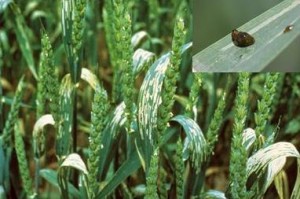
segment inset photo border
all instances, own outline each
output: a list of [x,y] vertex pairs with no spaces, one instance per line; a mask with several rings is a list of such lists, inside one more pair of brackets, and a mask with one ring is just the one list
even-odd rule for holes
[[299,55],[300,49],[300,0],[270,1],[262,2],[258,1],[252,2],[234,0],[213,2],[205,1],[194,1],[194,13],[193,54],[193,72],[300,72],[300,59]]

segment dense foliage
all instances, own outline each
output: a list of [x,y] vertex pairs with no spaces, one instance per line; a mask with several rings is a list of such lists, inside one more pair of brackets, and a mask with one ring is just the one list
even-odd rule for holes
[[37,1],[0,1],[0,57],[1,93],[0,116],[0,198],[191,198],[272,198],[276,196],[298,198],[300,178],[296,173],[300,156],[296,148],[299,147],[300,114],[300,74],[262,73],[258,74],[244,73],[231,74],[191,73],[191,34],[192,30],[191,1],[167,1],[107,0],[103,1],[65,0],[59,2]]

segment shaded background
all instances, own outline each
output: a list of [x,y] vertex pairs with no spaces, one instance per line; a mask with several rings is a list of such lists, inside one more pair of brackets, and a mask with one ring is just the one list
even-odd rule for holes
[[[193,55],[199,52],[231,32],[231,30],[237,28],[281,2],[281,0],[256,0],[252,1],[242,0],[220,0],[216,1],[202,0],[195,0],[193,10],[194,22],[193,43]],[[299,54],[300,50],[300,36],[298,38],[266,67],[264,71],[280,71],[293,72],[300,71],[300,58]]]

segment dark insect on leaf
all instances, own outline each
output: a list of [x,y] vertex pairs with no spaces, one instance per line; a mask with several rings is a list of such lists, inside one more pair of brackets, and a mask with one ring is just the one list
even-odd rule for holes
[[237,46],[240,47],[246,47],[251,45],[255,43],[255,41],[254,37],[249,34],[245,32],[241,32],[235,29],[233,29],[231,34],[233,43]]
[[288,25],[284,30],[283,32],[285,33],[290,32],[293,28],[294,26],[292,25]]

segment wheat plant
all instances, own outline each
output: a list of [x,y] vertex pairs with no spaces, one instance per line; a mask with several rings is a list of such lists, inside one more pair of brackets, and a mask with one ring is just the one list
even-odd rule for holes
[[192,1],[167,1],[107,0],[103,1],[63,0],[59,2],[0,0],[0,50],[1,100],[0,113],[0,198],[180,198],[234,198],[300,198],[300,177],[294,173],[299,170],[299,121],[300,74],[260,73],[216,74],[208,73],[192,73]]

